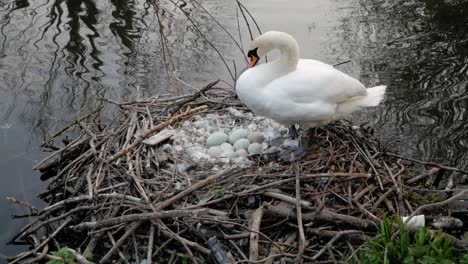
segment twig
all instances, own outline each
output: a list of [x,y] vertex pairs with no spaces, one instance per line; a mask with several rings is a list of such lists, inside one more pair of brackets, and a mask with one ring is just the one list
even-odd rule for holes
[[296,204],[296,211],[297,221],[299,233],[299,251],[295,261],[295,263],[303,263],[303,256],[306,245],[306,241],[304,231],[302,220],[301,202],[300,187],[300,177],[299,179],[300,172],[299,165],[296,161],[295,165],[295,169],[296,173],[295,182]]
[[144,220],[141,220],[137,222],[131,224],[128,229],[123,236],[116,241],[116,242],[107,253],[103,256],[99,262],[100,263],[106,263],[108,259],[112,256],[115,250],[123,244],[123,243],[127,238],[129,236],[139,227],[144,223]]
[[77,225],[69,227],[77,231],[81,231],[89,229],[105,227],[124,223],[129,222],[141,221],[154,219],[169,218],[185,216],[192,215],[197,215],[207,211],[204,209],[196,209],[194,210],[181,210],[161,211],[149,213],[134,214],[117,217],[99,221],[89,222],[83,222]]
[[15,259],[15,260],[9,263],[13,264],[16,263],[21,260],[33,254],[37,253],[39,249],[40,249],[44,246],[60,232],[72,219],[70,218],[68,218],[49,236],[38,246],[33,250]]
[[[116,251],[123,263],[128,264],[129,264],[129,263],[124,254],[117,248]],[[112,245],[113,247],[116,243],[116,242],[114,238],[110,232],[107,232],[107,234]]]
[[392,181],[394,185],[395,189],[397,193],[399,211],[399,215],[405,215],[406,213],[406,211],[404,205],[404,199],[403,194],[392,172],[388,166],[386,162],[383,162],[384,165],[387,170]]
[[408,184],[412,184],[420,180],[421,179],[428,177],[430,177],[438,173],[439,173],[440,169],[439,167],[436,167],[432,168],[428,171],[426,171],[417,176],[416,176],[412,178],[407,181]]
[[317,260],[325,251],[333,246],[333,245],[341,236],[351,234],[360,233],[360,231],[351,230],[347,230],[345,231],[341,231],[336,234],[324,247],[322,247],[320,251],[312,257],[312,260]]
[[157,209],[163,209],[169,205],[170,205],[182,198],[195,191],[196,190],[200,189],[212,183],[218,179],[224,176],[228,173],[235,171],[235,169],[233,168],[228,168],[224,170],[223,170],[212,176],[207,178],[204,180],[198,182],[186,189],[174,196],[164,201],[157,205],[156,206]]
[[347,60],[342,62],[341,62],[331,65],[334,67],[341,66],[339,65],[345,64],[351,62],[351,60]]
[[252,214],[249,227],[252,231],[253,230],[250,234],[250,255],[249,259],[252,260],[257,260],[258,258],[258,245],[259,235],[260,225],[262,220],[263,214],[263,207],[260,207]]
[[152,224],[149,233],[149,238],[147,254],[147,264],[152,264],[152,255],[154,244],[154,238],[155,228]]
[[466,174],[468,174],[468,171],[460,169],[453,167],[447,166],[432,162],[423,161],[411,158],[409,158],[393,153],[388,152],[384,154],[386,155],[398,158],[403,159],[414,162],[427,165],[438,167],[438,168],[446,170],[460,172]]

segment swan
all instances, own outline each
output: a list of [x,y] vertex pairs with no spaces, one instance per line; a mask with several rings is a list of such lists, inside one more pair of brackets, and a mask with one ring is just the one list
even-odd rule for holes
[[[257,115],[264,116],[290,128],[290,136],[296,137],[295,123],[305,128],[313,128],[323,126],[333,121],[344,118],[356,111],[369,107],[376,106],[383,100],[386,88],[384,85],[367,88],[359,81],[336,69],[332,66],[316,60],[299,58],[299,47],[297,42],[291,35],[278,31],[269,31],[257,37],[252,41],[250,49],[247,55],[250,59],[247,70],[240,75],[236,83],[236,93],[241,102],[253,111]],[[280,50],[280,56],[277,60],[256,66],[258,60],[273,50]]]

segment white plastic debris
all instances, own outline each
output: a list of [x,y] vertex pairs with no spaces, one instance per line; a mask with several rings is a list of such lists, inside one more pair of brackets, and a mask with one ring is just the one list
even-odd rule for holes
[[424,227],[425,225],[425,215],[415,215],[417,216],[413,216],[406,224],[408,217],[402,217],[402,220],[405,226],[412,226],[417,227],[421,226]]

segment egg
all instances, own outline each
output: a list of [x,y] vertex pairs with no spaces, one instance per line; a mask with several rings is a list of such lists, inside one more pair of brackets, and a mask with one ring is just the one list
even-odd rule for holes
[[206,141],[206,143],[207,147],[211,147],[220,145],[228,140],[228,135],[222,132],[216,132],[210,135],[209,135]]
[[260,154],[262,152],[262,148],[263,148],[261,144],[255,142],[251,144],[248,147],[248,153],[251,154]]
[[221,156],[222,152],[223,152],[221,148],[217,146],[212,146],[214,147],[210,147],[207,151],[207,154],[214,158],[219,157]]
[[240,128],[233,131],[229,136],[229,141],[232,145],[233,144],[239,140],[247,137],[250,133],[251,132],[247,129]]
[[253,142],[257,143],[261,143],[264,142],[265,138],[263,134],[259,132],[253,132],[249,134],[247,138],[250,142],[255,143]]
[[234,150],[236,150],[236,151],[240,149],[242,149],[247,150],[250,144],[250,141],[247,139],[243,138],[238,140],[234,143]]

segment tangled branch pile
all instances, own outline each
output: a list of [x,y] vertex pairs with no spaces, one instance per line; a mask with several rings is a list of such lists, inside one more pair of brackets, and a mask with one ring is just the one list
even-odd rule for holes
[[[160,144],[154,146],[143,144],[143,140],[169,127],[176,129],[180,121],[232,107],[245,111],[232,91],[218,87],[213,83],[193,95],[173,97],[155,97],[144,100],[118,104],[119,110],[115,119],[106,126],[99,121],[99,113],[94,113],[80,119],[66,129],[78,136],[38,165],[38,169],[50,178],[49,190],[40,196],[51,205],[42,209],[30,208],[35,219],[12,239],[16,242],[30,242],[33,249],[17,256],[12,262],[32,263],[55,258],[48,250],[67,247],[80,263],[118,261],[122,263],[173,263],[180,262],[203,263],[210,259],[216,263],[270,263],[281,259],[320,263],[338,262],[348,259],[365,240],[365,236],[376,233],[382,214],[415,215],[433,207],[447,204],[450,199],[433,203],[441,198],[433,194],[434,200],[427,199],[433,193],[424,185],[434,176],[459,170],[454,168],[433,164],[421,164],[388,154],[367,128],[353,126],[346,122],[339,122],[315,131],[313,146],[304,157],[292,162],[281,162],[275,153],[249,156],[256,165],[246,168],[227,166],[215,172],[209,166],[200,164],[183,174],[177,169],[178,157],[175,153],[164,153]],[[463,241],[451,236],[456,246],[463,246]]]

